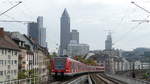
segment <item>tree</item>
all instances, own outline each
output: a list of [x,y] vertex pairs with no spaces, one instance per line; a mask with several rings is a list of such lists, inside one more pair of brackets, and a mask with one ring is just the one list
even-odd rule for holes
[[27,71],[24,70],[24,71],[18,73],[18,79],[24,79],[28,77]]
[[95,61],[91,59],[85,59],[81,56],[76,56],[76,60],[77,60],[83,63],[90,65],[97,65]]

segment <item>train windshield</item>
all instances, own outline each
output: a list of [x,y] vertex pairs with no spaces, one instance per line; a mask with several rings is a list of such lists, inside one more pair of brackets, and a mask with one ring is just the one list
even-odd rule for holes
[[55,58],[55,69],[62,70],[60,69],[65,69],[66,58]]

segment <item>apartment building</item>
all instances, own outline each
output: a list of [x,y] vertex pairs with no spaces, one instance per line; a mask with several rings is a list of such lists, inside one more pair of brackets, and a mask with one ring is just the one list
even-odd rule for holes
[[10,36],[6,36],[8,35],[4,32],[3,28],[0,28],[0,82],[5,81],[11,80],[18,79],[18,62],[19,48],[15,43],[15,42],[11,40],[12,39],[8,37]]

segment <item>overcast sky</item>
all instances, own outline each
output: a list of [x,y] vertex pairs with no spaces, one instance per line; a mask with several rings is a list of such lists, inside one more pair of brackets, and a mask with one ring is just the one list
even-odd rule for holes
[[[77,29],[80,33],[80,43],[85,43],[90,45],[90,49],[92,50],[99,49],[104,49],[105,44],[104,43],[106,38],[107,32],[106,30],[112,30],[113,47],[116,48],[127,50],[129,50],[133,49],[137,47],[150,47],[150,24],[148,23],[144,23],[140,24],[137,22],[132,22],[132,20],[145,19],[150,19],[149,17],[147,17],[149,14],[132,4],[131,5],[131,0],[20,0],[24,2],[18,6],[4,15],[0,17],[1,20],[11,20],[36,21],[37,16],[43,16],[44,18],[44,27],[46,27],[47,31],[47,37],[48,47],[51,51],[55,51],[58,46],[56,44],[60,44],[59,40],[60,38],[60,18],[64,8],[67,8],[69,14],[71,19],[71,29]],[[6,31],[18,31],[22,33],[27,33],[27,26],[26,24],[18,23],[4,23],[0,22],[0,26],[4,27]],[[11,7],[12,5],[16,4],[16,0],[0,0],[0,7],[1,5],[0,13]],[[150,0],[134,0],[136,3],[148,10],[150,10]]]

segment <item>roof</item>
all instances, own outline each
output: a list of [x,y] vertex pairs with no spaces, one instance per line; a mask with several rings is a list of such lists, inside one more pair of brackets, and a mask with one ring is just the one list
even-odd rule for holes
[[3,31],[3,29],[0,30],[1,34],[0,32],[1,36],[0,34],[0,48],[3,49],[3,48],[8,49],[19,50],[19,48],[17,44]]
[[66,8],[65,8],[63,12],[62,17],[69,17],[69,15]]

